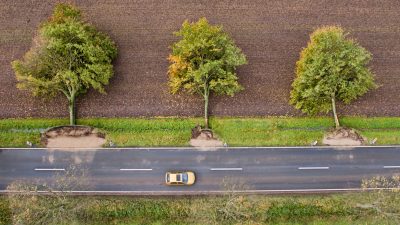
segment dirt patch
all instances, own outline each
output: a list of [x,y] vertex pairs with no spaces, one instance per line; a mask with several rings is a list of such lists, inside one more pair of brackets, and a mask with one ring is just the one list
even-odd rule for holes
[[341,128],[332,131],[325,135],[322,142],[326,145],[335,146],[355,146],[364,145],[362,144],[366,142],[366,139],[364,138],[353,129],[345,128]]
[[223,143],[220,140],[216,139],[203,140],[199,139],[191,139],[189,143],[190,143],[191,146],[196,147],[206,148],[213,147],[223,147]]
[[107,141],[103,138],[98,137],[97,135],[91,134],[92,135],[78,137],[64,136],[60,136],[53,138],[48,139],[48,141],[46,147],[51,148],[98,148],[103,146],[106,142]]
[[212,130],[208,129],[201,129],[201,128],[198,124],[196,127],[192,129],[192,137],[189,143],[190,143],[191,146],[196,147],[204,148],[217,147],[222,147],[224,146],[222,142],[214,137]]
[[96,129],[91,127],[85,126],[63,126],[61,127],[55,127],[48,130],[42,134],[42,141],[45,146],[49,148],[98,148],[103,146],[106,142],[105,135],[101,133]]

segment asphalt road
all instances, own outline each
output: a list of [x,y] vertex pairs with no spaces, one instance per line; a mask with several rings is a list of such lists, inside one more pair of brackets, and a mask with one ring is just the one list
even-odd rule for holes
[[[82,168],[86,168],[89,173],[84,179],[90,184],[90,188],[79,190],[79,193],[120,194],[186,194],[219,193],[224,191],[224,179],[230,188],[236,183],[242,189],[248,192],[273,193],[278,192],[320,192],[356,190],[360,188],[362,179],[369,178],[379,175],[384,176],[390,176],[394,174],[400,174],[400,147],[362,147],[337,149],[325,147],[312,147],[308,148],[297,147],[293,148],[228,148],[212,151],[203,151],[190,148],[166,148],[148,149],[144,148],[128,149],[90,149],[75,151],[36,149],[31,150],[21,149],[0,149],[0,193],[4,191],[11,182],[22,179],[27,180],[42,179],[48,181],[54,179],[55,174],[62,174],[73,164],[79,164]],[[165,172],[172,170],[190,170],[196,173],[196,184],[188,187],[178,186],[173,187],[164,185]]]

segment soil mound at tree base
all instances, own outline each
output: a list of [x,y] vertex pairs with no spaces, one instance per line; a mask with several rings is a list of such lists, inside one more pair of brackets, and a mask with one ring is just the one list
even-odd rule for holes
[[204,148],[211,147],[223,147],[223,143],[220,141],[216,139],[203,140],[199,139],[191,139],[190,142],[189,142],[192,147],[200,147]]
[[42,134],[42,143],[48,148],[99,148],[103,146],[106,142],[105,135],[101,133],[96,129],[91,127],[85,126],[63,126],[51,128]]
[[363,145],[366,141],[363,137],[354,130],[353,129],[345,128],[340,128],[330,132],[324,136],[322,143],[326,145],[333,146],[356,146]]
[[201,127],[200,126],[196,126],[196,127],[192,129],[192,137],[189,143],[190,143],[191,146],[196,147],[206,148],[211,147],[223,147],[223,143],[214,137],[212,131],[208,129],[201,129]]
[[107,141],[103,138],[97,137],[98,136],[92,134],[87,136],[78,137],[60,136],[53,138],[48,139],[48,141],[46,147],[49,148],[101,148],[106,142]]

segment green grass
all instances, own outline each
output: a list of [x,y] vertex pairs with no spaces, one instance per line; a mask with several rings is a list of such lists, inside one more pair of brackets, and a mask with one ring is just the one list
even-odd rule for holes
[[[67,201],[62,201],[67,210],[57,211],[57,215],[64,217],[63,213],[69,216],[75,224],[203,224],[316,224],[396,224],[394,218],[370,209],[360,208],[359,204],[371,203],[379,199],[383,201],[391,201],[395,198],[398,203],[399,198],[392,196],[399,194],[387,192],[382,200],[382,194],[377,195],[370,193],[364,192],[360,193],[335,194],[327,195],[295,195],[273,196],[260,195],[254,196],[236,196],[232,198],[222,196],[200,197],[153,197],[149,198],[116,196],[112,197],[97,197],[91,196],[67,197]],[[51,213],[58,208],[54,198],[47,196],[41,196],[33,201],[28,200],[26,204],[17,204],[12,212],[11,203],[6,196],[0,196],[0,224],[10,224],[13,213],[19,218],[30,218],[30,223],[34,223],[36,216]],[[400,209],[400,203],[391,208],[391,212],[397,213]],[[49,206],[47,207],[28,207],[33,203],[37,206]],[[40,212],[31,211],[32,209],[40,210]]]
[[331,121],[327,118],[298,118],[273,117],[269,118],[212,118],[211,123],[215,132],[220,138],[231,146],[285,146],[308,145],[313,141],[322,139],[325,130],[329,129],[331,125]]
[[9,206],[9,203],[5,197],[6,196],[0,196],[0,225],[2,225],[11,224],[11,220],[12,218],[11,214],[11,210]]
[[[232,146],[303,146],[308,145],[315,140],[321,141],[325,132],[333,127],[333,120],[329,117],[310,118],[306,117],[275,117],[245,118],[223,117],[211,117],[210,124],[218,138]],[[202,118],[88,118],[78,120],[79,124],[92,126],[98,128],[107,134],[107,139],[113,141],[119,146],[188,146],[188,141],[191,135],[191,129],[197,124],[202,124]],[[68,124],[68,119],[1,119],[0,124],[0,147],[24,147],[27,139],[36,145],[40,145],[40,131],[53,126]],[[370,140],[377,138],[377,144],[384,145],[400,144],[400,117],[378,117],[374,118],[358,117],[345,117],[341,119],[343,126],[354,128]]]
[[201,119],[197,118],[186,118],[182,119],[178,118],[158,118],[148,119],[138,118],[134,119],[122,118],[111,118],[107,119],[86,119],[78,121],[83,124],[96,127],[107,133],[107,139],[111,140],[121,146],[188,146],[188,141],[191,135],[191,130],[196,124],[201,123]]
[[36,145],[40,145],[40,132],[44,130],[49,127],[56,126],[64,124],[68,124],[68,119],[0,119],[0,147],[26,147],[26,141],[30,141]]

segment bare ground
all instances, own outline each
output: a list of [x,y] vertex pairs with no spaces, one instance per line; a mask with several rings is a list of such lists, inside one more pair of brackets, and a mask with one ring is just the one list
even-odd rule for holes
[[223,147],[223,143],[220,141],[216,139],[210,139],[206,140],[202,139],[191,139],[189,143],[190,143],[191,146],[196,147],[206,148],[209,147]]
[[215,147],[223,147],[223,143],[221,141],[214,137],[214,134],[212,130],[208,129],[202,129],[200,125],[196,125],[192,130],[192,137],[189,143],[191,146],[196,147],[204,148]]
[[53,138],[49,138],[46,147],[51,148],[99,148],[103,146],[106,142],[107,141],[103,138],[99,137],[96,135],[92,134],[92,135],[78,137],[66,136],[58,136]]
[[[292,0],[267,1],[263,0],[221,0],[217,1],[177,0],[166,1],[160,0],[76,0],[75,2],[82,10],[87,20],[112,37],[119,49],[119,55],[115,63],[115,75],[107,89],[108,95],[102,95],[92,91],[78,99],[78,116],[106,117],[157,116],[198,116],[202,114],[202,99],[186,96],[173,96],[168,92],[167,75],[169,47],[176,39],[171,32],[178,30],[185,19],[196,20],[200,17],[206,17],[214,24],[221,24],[247,56],[249,64],[238,69],[239,80],[246,89],[234,97],[212,96],[210,110],[212,115],[246,116],[285,115],[300,115],[288,102],[291,82],[294,78],[295,63],[298,59],[300,50],[306,46],[311,32],[318,26],[339,24],[351,32],[350,37],[357,39],[361,45],[372,52],[373,58],[371,65],[377,81],[382,86],[368,94],[349,106],[338,106],[341,115],[400,116],[400,94],[399,64],[400,58],[400,0],[337,0],[333,1],[307,0],[296,1]],[[1,0],[0,8],[0,118],[19,117],[59,117],[68,115],[67,101],[63,97],[47,102],[31,97],[28,93],[17,90],[15,76],[11,68],[10,62],[16,59],[20,59],[29,48],[35,32],[40,23],[50,15],[56,1],[49,0],[37,1],[15,0]]]
[[42,142],[46,147],[51,148],[63,149],[70,148],[98,148],[102,147],[106,142],[105,135],[99,131],[95,128],[87,126],[60,126],[56,127],[50,128],[42,134]]
[[366,140],[354,130],[346,128],[340,128],[342,129],[335,130],[328,133],[324,136],[322,143],[326,145],[335,146],[359,146],[364,144]]

